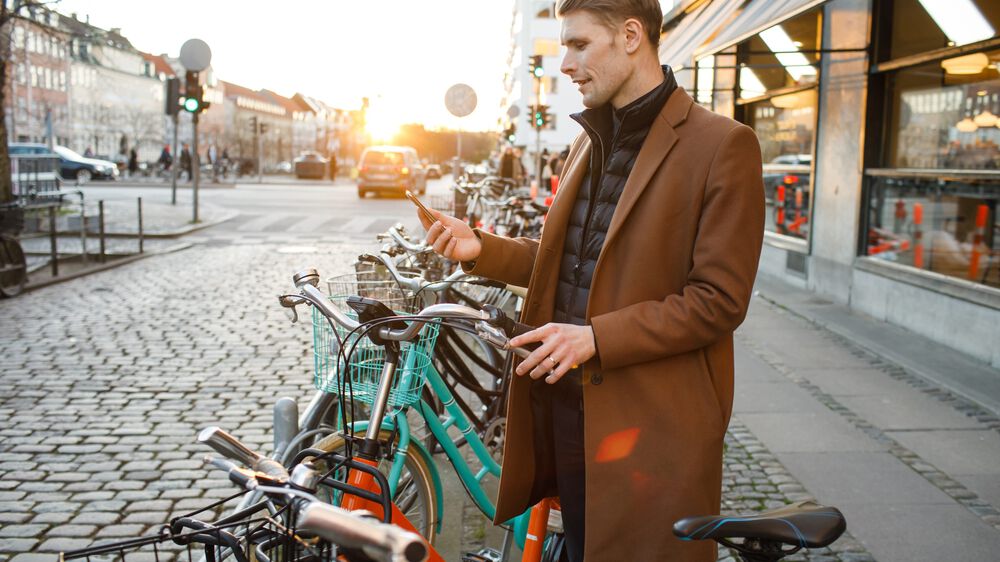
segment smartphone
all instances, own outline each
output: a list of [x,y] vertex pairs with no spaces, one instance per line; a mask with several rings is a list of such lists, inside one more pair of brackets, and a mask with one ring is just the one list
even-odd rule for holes
[[408,190],[406,190],[405,195],[408,199],[416,205],[423,215],[423,216],[429,220],[431,224],[438,221],[434,214],[429,211],[426,206],[422,204],[416,196]]

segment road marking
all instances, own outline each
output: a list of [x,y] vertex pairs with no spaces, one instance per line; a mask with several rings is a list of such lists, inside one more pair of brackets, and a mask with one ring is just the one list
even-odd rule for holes
[[262,215],[241,225],[237,229],[238,232],[262,232],[269,226],[273,224],[286,219],[289,215],[283,214],[269,215]]
[[308,217],[293,224],[286,230],[289,232],[317,232],[321,231],[320,227],[326,223],[334,219],[327,215]]

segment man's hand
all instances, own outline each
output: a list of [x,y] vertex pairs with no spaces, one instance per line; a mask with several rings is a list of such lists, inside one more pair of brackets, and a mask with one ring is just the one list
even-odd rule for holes
[[427,231],[426,243],[433,248],[435,252],[453,261],[470,261],[478,259],[482,249],[482,243],[470,227],[464,222],[456,218],[444,214],[436,210],[428,209],[437,218],[436,222],[431,223],[428,218],[418,211],[418,215],[422,225]]
[[519,364],[516,371],[518,375],[530,374],[531,378],[536,379],[546,375],[545,382],[552,385],[570,370],[584,363],[596,354],[596,344],[592,326],[550,323],[539,328],[511,339],[510,343],[511,347],[517,347],[534,342],[543,342],[540,346]]

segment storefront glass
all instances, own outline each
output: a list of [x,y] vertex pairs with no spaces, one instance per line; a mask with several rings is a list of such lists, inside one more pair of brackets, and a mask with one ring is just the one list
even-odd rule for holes
[[[875,84],[885,92],[884,114],[871,114],[868,127],[883,130],[869,135],[881,147],[866,171],[868,190],[868,228],[863,254],[991,287],[1000,287],[1000,223],[996,220],[1000,194],[1000,74],[1000,50],[981,50],[970,52],[944,52],[925,63],[899,66],[874,76]],[[928,0],[897,0],[892,13],[882,19],[882,25],[893,25],[886,35],[894,57],[917,55],[924,51],[994,39],[1000,7],[996,2],[951,1],[951,12]],[[964,13],[964,28],[954,23],[956,13]]]
[[760,141],[764,166],[765,201],[767,206],[766,229],[770,232],[804,240],[808,238],[810,218],[811,173],[815,139],[820,33],[820,10],[813,10],[769,28],[737,46],[738,74],[738,95],[742,121],[755,130]]

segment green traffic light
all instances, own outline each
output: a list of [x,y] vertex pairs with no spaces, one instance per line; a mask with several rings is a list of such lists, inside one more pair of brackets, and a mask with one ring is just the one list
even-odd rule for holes
[[186,98],[183,105],[184,109],[190,113],[194,113],[198,111],[200,107],[200,103],[198,99],[194,98]]
[[534,69],[533,73],[535,77],[539,78],[543,77],[545,72],[543,67],[541,66],[536,66]]

